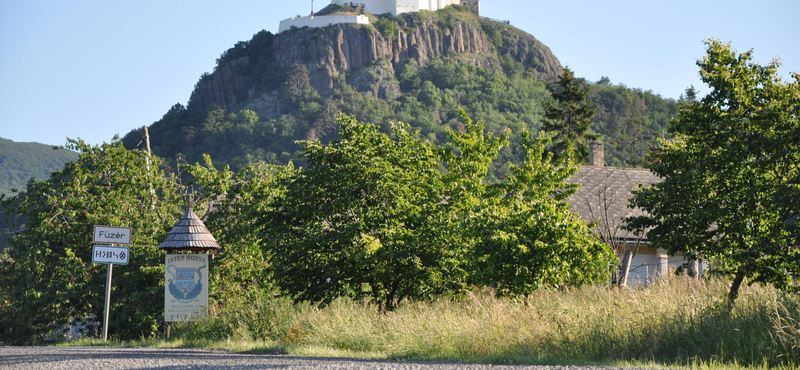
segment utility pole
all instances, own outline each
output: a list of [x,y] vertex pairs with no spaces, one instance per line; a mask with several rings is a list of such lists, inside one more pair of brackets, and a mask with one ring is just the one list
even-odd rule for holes
[[[146,158],[146,165],[148,180],[150,175],[150,162],[151,150],[149,132],[147,126],[143,126],[145,146],[147,153]],[[155,192],[152,186],[152,183],[149,182],[150,192],[153,197],[151,204],[151,209],[155,209],[155,202],[156,204],[155,196]]]
[[149,133],[147,126],[143,126],[144,133],[145,137],[145,140],[146,148],[148,156],[147,161],[149,167],[149,157],[151,154],[150,140]]

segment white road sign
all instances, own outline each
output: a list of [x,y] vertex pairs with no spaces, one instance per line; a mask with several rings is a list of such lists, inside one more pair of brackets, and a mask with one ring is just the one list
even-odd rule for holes
[[95,225],[93,235],[93,243],[103,243],[127,245],[131,244],[131,227],[104,226],[100,225]]
[[127,265],[129,260],[130,254],[128,247],[119,247],[104,245],[95,245],[93,248],[92,257],[94,263],[115,264]]

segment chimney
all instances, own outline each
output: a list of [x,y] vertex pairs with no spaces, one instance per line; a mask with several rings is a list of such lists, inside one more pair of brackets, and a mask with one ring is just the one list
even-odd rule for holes
[[591,166],[604,167],[604,146],[603,142],[599,141],[594,141],[589,144],[590,149],[589,152],[589,165]]

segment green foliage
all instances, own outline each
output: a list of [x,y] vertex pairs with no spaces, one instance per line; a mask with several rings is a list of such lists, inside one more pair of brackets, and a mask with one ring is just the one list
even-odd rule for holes
[[590,130],[596,106],[587,99],[589,87],[582,80],[576,79],[573,72],[568,68],[564,68],[563,72],[558,78],[557,84],[548,88],[556,104],[546,101],[544,103],[546,120],[543,129],[549,132],[554,132],[555,136],[552,149],[557,157],[568,156],[577,158],[579,162],[585,163],[588,158],[588,142],[596,139],[597,135],[591,133]]
[[187,168],[194,178],[194,183],[201,189],[198,200],[200,204],[207,202],[209,210],[204,216],[206,226],[212,231],[220,244],[224,246],[223,250],[215,256],[215,263],[210,266],[209,277],[210,288],[209,296],[215,304],[225,305],[231,300],[256,296],[273,291],[273,276],[267,252],[261,247],[266,241],[265,225],[257,222],[258,217],[264,212],[270,210],[269,206],[280,193],[276,180],[293,173],[291,166],[272,166],[258,163],[245,167],[237,174],[232,173],[227,165],[222,171],[215,168],[209,156],[205,156],[205,165],[195,164]]
[[318,142],[301,141],[306,166],[279,183],[287,191],[273,203],[274,211],[266,213],[264,223],[270,225],[265,234],[271,237],[270,247],[279,285],[298,300],[329,302],[338,296],[366,297],[389,311],[405,298],[420,299],[462,291],[466,273],[461,262],[465,253],[452,224],[456,220],[438,165],[436,148],[432,144],[416,139],[405,125],[394,125],[392,137],[379,133],[376,125],[358,123],[354,118],[341,115],[337,118],[340,138],[325,146]]
[[708,40],[707,56],[698,62],[703,81],[711,87],[711,92],[700,100],[686,102],[670,129],[673,139],[665,141],[649,166],[664,181],[636,192],[633,202],[649,214],[631,220],[631,228],[645,231],[653,246],[665,248],[670,253],[684,252],[695,258],[709,259],[717,272],[736,276],[729,297],[731,302],[736,298],[739,285],[744,281],[770,283],[781,289],[796,291],[800,258],[798,225],[787,221],[800,212],[800,95],[800,76],[794,73],[792,82],[783,82],[777,72],[778,65],[776,61],[763,66],[752,62],[752,51],[737,55],[730,45],[714,40]]
[[92,225],[112,225],[127,226],[133,228],[130,265],[114,268],[110,334],[117,338],[132,338],[149,337],[159,330],[157,319],[163,313],[159,302],[163,301],[161,283],[164,271],[157,246],[178,217],[182,201],[174,178],[158,170],[160,161],[153,156],[149,167],[142,151],[127,151],[119,141],[99,146],[90,146],[80,141],[69,140],[66,149],[80,152],[78,159],[50,176],[48,181],[31,180],[24,192],[3,200],[3,205],[12,214],[27,217],[26,227],[8,241],[12,247],[0,260],[0,343],[23,343],[39,341],[50,331],[58,329],[71,320],[89,318],[100,319],[103,313],[106,266],[92,263]]
[[249,62],[246,66],[244,70],[237,71],[259,82],[259,83],[272,88],[277,87],[283,76],[278,65],[274,59],[274,56],[271,48],[275,37],[271,32],[263,30],[254,35],[252,39],[248,41],[239,41],[234,47],[227,50],[216,60],[215,71],[229,63],[242,58],[247,58]]
[[591,86],[588,95],[588,99],[597,105],[595,110],[594,121],[592,128],[593,132],[603,134],[606,148],[605,163],[609,166],[642,167],[646,156],[652,147],[657,146],[657,138],[668,138],[667,126],[672,119],[676,117],[678,104],[673,100],[664,99],[650,91],[643,91],[639,89],[630,89],[624,86],[612,85],[607,81],[601,81]]
[[511,165],[512,176],[507,177],[507,183],[497,185],[493,195],[485,198],[472,229],[478,233],[480,239],[476,251],[477,272],[479,280],[488,285],[496,283],[498,295],[521,296],[529,295],[535,290],[546,287],[560,287],[606,282],[616,260],[608,245],[602,243],[581,218],[570,210],[565,200],[577,190],[577,186],[565,183],[578,170],[566,156],[555,162],[552,154],[544,152],[551,139],[543,132],[536,138],[531,138],[526,130],[522,132],[522,142],[526,155],[522,166]]
[[[542,287],[576,285],[604,279],[613,256],[562,201],[570,194],[562,191],[574,169],[543,157],[544,139],[533,142],[526,134],[521,137],[528,155],[524,167],[511,166],[514,176],[505,184],[490,186],[486,181],[492,162],[509,142],[507,133],[497,136],[487,131],[483,122],[475,123],[460,111],[464,130],[449,130],[450,142],[441,148],[421,139],[404,124],[393,125],[391,136],[380,132],[378,126],[358,123],[353,117],[337,116],[339,138],[326,145],[314,140],[301,142],[304,168],[247,166],[237,177],[227,168],[217,171],[207,156],[205,166],[193,165],[190,170],[209,198],[217,200],[206,222],[226,245],[247,263],[224,267],[215,272],[229,291],[250,296],[271,289],[266,279],[272,274],[282,293],[300,301],[328,303],[339,297],[365,298],[388,311],[406,299],[419,300],[463,294],[472,274],[488,285],[499,281],[500,294],[520,296]],[[524,258],[507,258],[508,249],[525,244],[539,247]],[[508,282],[508,269],[525,270],[534,281]],[[498,242],[498,235],[514,235],[519,244]],[[502,259],[502,268],[493,264]]]
[[386,18],[381,18],[374,22],[374,26],[385,39],[391,40],[395,40],[397,37],[397,32],[396,23],[394,20]]
[[12,195],[12,189],[23,190],[28,181],[32,178],[40,180],[46,179],[53,171],[63,168],[64,164],[77,159],[77,153],[43,144],[22,142],[17,143],[0,137],[0,194]]

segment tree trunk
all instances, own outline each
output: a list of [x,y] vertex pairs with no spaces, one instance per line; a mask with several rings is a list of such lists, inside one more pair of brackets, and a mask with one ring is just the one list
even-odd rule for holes
[[745,277],[745,273],[740,270],[736,274],[730,289],[728,297],[729,308],[732,309],[734,303],[737,297],[738,297],[739,289]]
[[630,247],[626,247],[625,252],[621,260],[621,265],[619,277],[618,282],[618,287],[626,287],[628,284],[628,280],[631,262],[633,253]]

